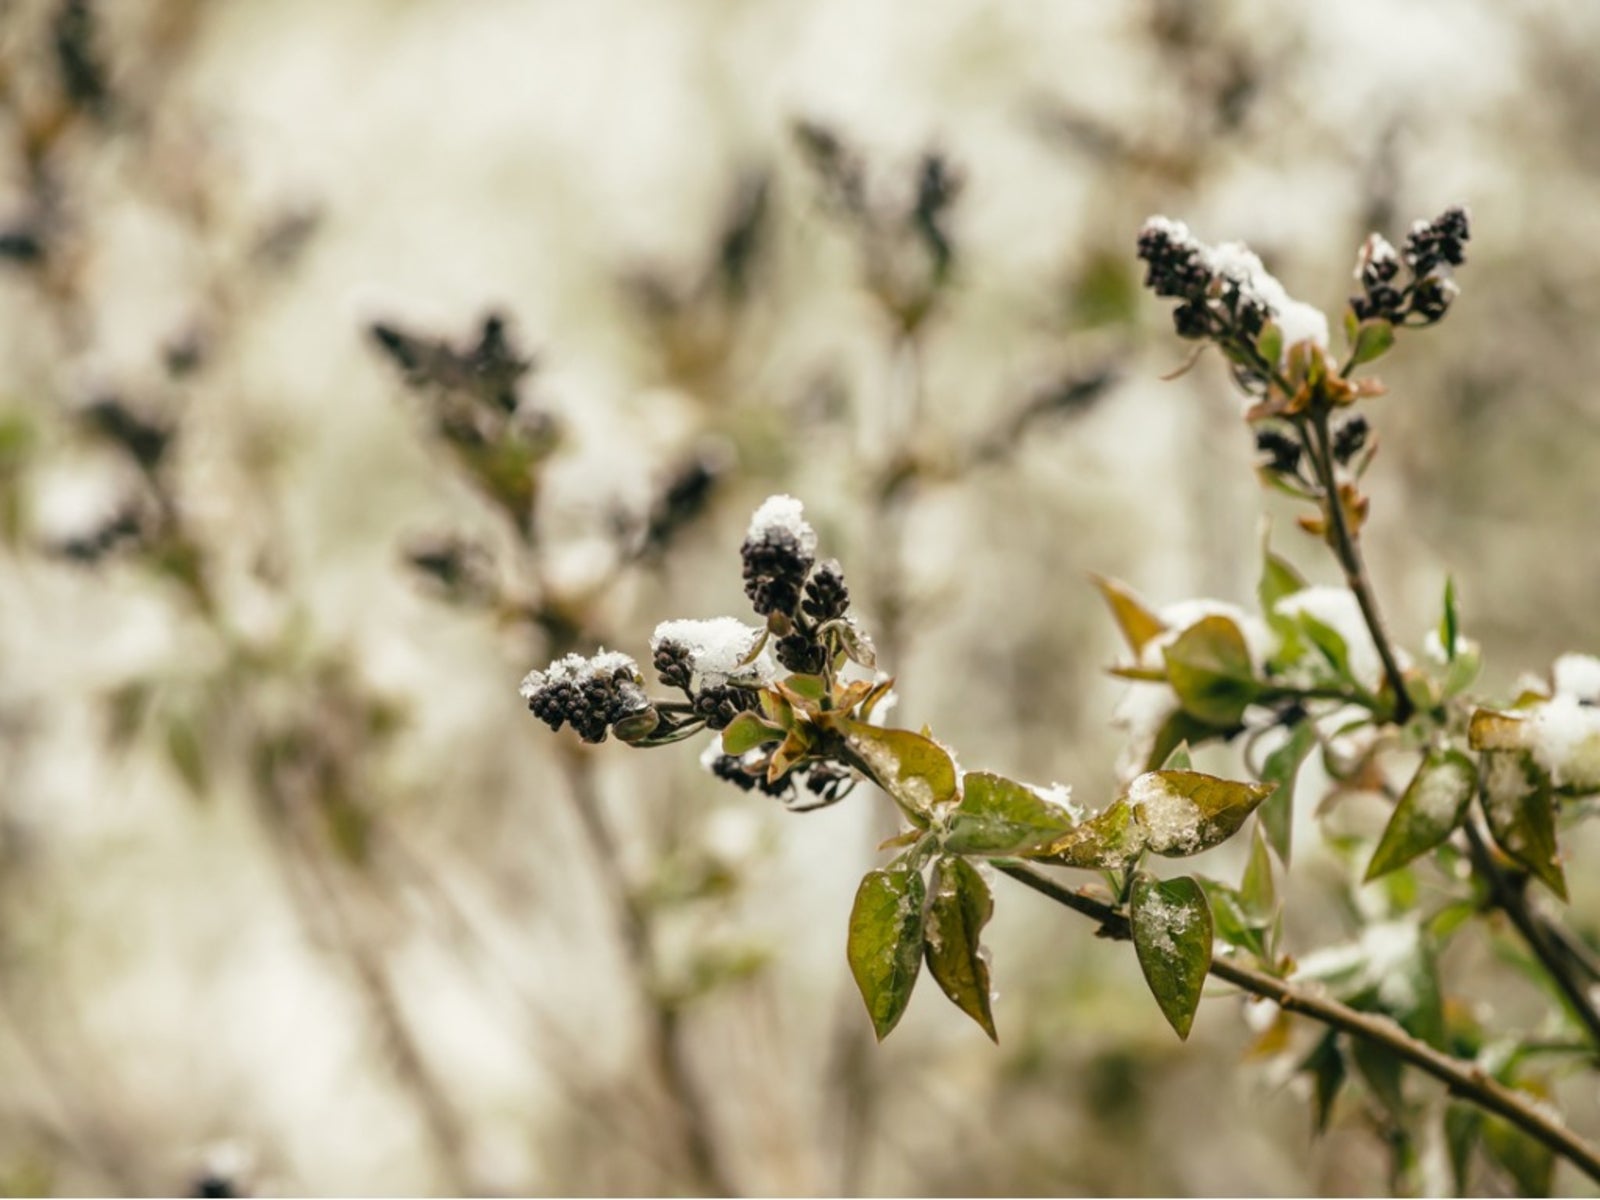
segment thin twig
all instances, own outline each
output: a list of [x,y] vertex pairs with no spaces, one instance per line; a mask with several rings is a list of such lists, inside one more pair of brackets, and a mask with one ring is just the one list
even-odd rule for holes
[[1296,422],[1323,489],[1324,508],[1333,537],[1328,540],[1345,574],[1347,584],[1355,596],[1381,661],[1388,684],[1394,695],[1393,724],[1404,725],[1414,709],[1373,593],[1360,547],[1359,534],[1349,526],[1336,480],[1326,411],[1319,409],[1309,419]]
[[[1600,1150],[1561,1123],[1559,1116],[1533,1096],[1501,1084],[1477,1063],[1450,1056],[1411,1036],[1390,1017],[1360,1012],[1318,992],[1223,958],[1212,958],[1210,973],[1254,995],[1274,1001],[1286,1012],[1299,1014],[1383,1048],[1446,1085],[1453,1094],[1509,1122],[1596,1181],[1600,1181]],[[1020,861],[996,860],[995,868],[1035,891],[1100,923],[1100,935],[1124,941],[1132,937],[1127,918],[1108,903],[1074,891]]]

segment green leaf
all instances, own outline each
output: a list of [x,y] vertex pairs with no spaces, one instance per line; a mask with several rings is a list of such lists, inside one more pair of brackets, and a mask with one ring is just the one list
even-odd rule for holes
[[1119,870],[1126,866],[1143,851],[1146,838],[1144,829],[1135,821],[1132,807],[1126,799],[1119,799],[1095,816],[1080,823],[1064,836],[1046,847],[1040,855],[1060,865],[1082,869]]
[[891,796],[910,820],[921,828],[929,827],[937,809],[954,802],[957,790],[955,766],[948,753],[931,738],[905,730],[886,729],[841,717],[833,725],[844,737],[848,746],[878,786]]
[[829,693],[827,681],[820,676],[801,674],[788,675],[782,682],[784,687],[801,699],[814,702],[821,702]]
[[1252,922],[1268,926],[1277,913],[1277,897],[1270,854],[1259,821],[1251,839],[1251,851],[1238,893],[1242,906]]
[[1267,839],[1286,867],[1289,863],[1292,849],[1293,805],[1297,777],[1306,758],[1317,742],[1316,728],[1312,720],[1306,719],[1293,726],[1286,741],[1267,756],[1261,771],[1261,782],[1275,785],[1276,789],[1261,805],[1259,818]]
[[1422,762],[1395,808],[1373,855],[1364,878],[1369,882],[1408,863],[1444,842],[1463,820],[1478,783],[1476,766],[1468,756],[1457,751],[1432,751]]
[[1375,361],[1389,350],[1394,344],[1395,334],[1391,323],[1380,318],[1369,318],[1358,325],[1351,349],[1350,363],[1352,367]]
[[1286,597],[1306,588],[1306,581],[1289,562],[1271,550],[1263,536],[1262,547],[1262,568],[1257,590],[1258,599],[1263,616],[1273,626],[1288,619],[1275,614],[1276,603]]
[[1481,1124],[1481,1141],[1490,1159],[1510,1176],[1515,1185],[1515,1194],[1532,1197],[1550,1196],[1554,1165],[1553,1151],[1501,1118],[1485,1114]]
[[1268,963],[1270,958],[1266,942],[1266,924],[1258,921],[1247,911],[1237,890],[1219,882],[1201,877],[1196,878],[1205,893],[1211,911],[1215,936],[1231,946],[1245,951],[1264,963]]
[[1211,915],[1202,889],[1194,879],[1183,877],[1163,882],[1141,871],[1135,878],[1130,905],[1132,936],[1141,970],[1165,1017],[1182,1039],[1187,1039],[1212,959],[1213,931]]
[[1166,631],[1167,626],[1128,586],[1116,580],[1096,575],[1091,578],[1108,605],[1117,624],[1136,657],[1147,642]]
[[1470,1172],[1472,1152],[1478,1143],[1481,1135],[1481,1115],[1476,1108],[1463,1102],[1453,1101],[1446,1106],[1443,1121],[1444,1133],[1456,1194],[1463,1197],[1470,1194]]
[[[1568,897],[1556,836],[1553,786],[1548,775],[1527,751],[1491,750],[1483,755],[1483,810],[1495,842],[1506,854],[1546,884],[1564,901]],[[1473,732],[1477,735],[1480,713],[1473,716]]]
[[1349,663],[1349,650],[1344,637],[1332,627],[1309,613],[1299,612],[1293,619],[1297,628],[1323,656],[1340,680],[1353,681]]
[[1459,634],[1459,623],[1453,578],[1447,576],[1444,590],[1443,605],[1443,613],[1439,630],[1439,638],[1448,663],[1452,663],[1456,660],[1457,651],[1456,647]]
[[1312,1075],[1313,1087],[1313,1119],[1316,1132],[1320,1134],[1326,1130],[1336,1098],[1347,1076],[1346,1068],[1337,1030],[1329,1030],[1300,1064],[1298,1072]]
[[1169,681],[1185,711],[1207,724],[1219,727],[1234,727],[1259,692],[1247,643],[1237,625],[1226,616],[1214,615],[1203,618],[1183,631],[1164,651]]
[[1185,739],[1175,746],[1160,765],[1160,769],[1169,770],[1192,770],[1193,765],[1188,741]]
[[722,750],[725,755],[742,755],[759,746],[784,740],[785,730],[776,724],[766,721],[753,712],[742,712],[727,725],[722,734]]
[[1406,1124],[1407,1110],[1403,1092],[1403,1061],[1382,1046],[1365,1038],[1352,1038],[1351,1043],[1351,1058],[1368,1089],[1396,1124],[1402,1126]]
[[996,856],[1024,854],[1050,845],[1075,828],[1074,819],[1065,809],[1043,798],[1032,788],[991,773],[973,772],[964,776],[962,800],[950,819],[944,846],[953,853]]
[[927,966],[948,999],[980,1025],[992,1040],[999,1042],[992,1017],[989,965],[980,952],[980,935],[993,913],[992,898],[987,884],[974,866],[961,857],[943,857],[936,862],[933,873],[933,890],[928,908],[924,941]]
[[850,918],[847,951],[848,961],[879,1041],[884,1039],[899,1021],[909,1002],[923,958],[925,886],[920,872],[903,857],[886,868],[868,872],[859,886]]
[[1191,771],[1156,771],[1139,776],[1127,792],[1136,823],[1144,830],[1146,847],[1153,852],[1172,858],[1195,854],[1222,843],[1238,831],[1246,819],[1274,789],[1269,785],[1227,780]]
[[1267,321],[1256,338],[1255,347],[1256,351],[1264,362],[1275,365],[1281,361],[1283,349],[1283,333],[1281,328],[1276,322]]

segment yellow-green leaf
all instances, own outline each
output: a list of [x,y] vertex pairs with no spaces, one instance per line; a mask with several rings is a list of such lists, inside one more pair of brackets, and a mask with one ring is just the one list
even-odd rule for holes
[[1163,651],[1169,681],[1184,710],[1211,726],[1228,727],[1236,725],[1259,691],[1248,646],[1236,623],[1223,615],[1210,615],[1188,627]]
[[[1563,901],[1568,897],[1556,836],[1553,789],[1549,776],[1529,753],[1512,750],[1490,750],[1483,755],[1483,810],[1496,843],[1512,858],[1551,888]],[[1476,734],[1480,714],[1474,714],[1473,723]]]
[[924,942],[927,967],[948,998],[982,1027],[991,1039],[998,1042],[992,1014],[989,965],[980,952],[980,934],[994,912],[989,888],[975,867],[964,859],[955,856],[942,858],[934,866],[932,892],[927,911]]
[[1444,842],[1460,824],[1477,787],[1477,769],[1471,759],[1458,751],[1435,751],[1424,759],[1394,810],[1366,872],[1365,879],[1370,881],[1402,866]]
[[846,957],[880,1042],[895,1027],[908,1005],[923,958],[923,914],[925,887],[921,874],[904,857],[886,868],[868,872],[859,886],[850,918]]
[[832,726],[842,734],[848,747],[875,782],[893,798],[912,822],[926,829],[938,810],[954,802],[957,790],[955,766],[948,753],[929,737],[899,729],[886,729],[841,717]]
[[722,732],[722,749],[725,754],[742,755],[759,746],[784,739],[785,732],[782,727],[764,720],[753,712],[744,712],[735,717]]
[[1144,830],[1146,847],[1153,852],[1170,858],[1195,854],[1222,843],[1237,832],[1247,818],[1273,790],[1273,785],[1227,780],[1193,771],[1155,771],[1139,776],[1129,788],[1128,797],[1136,823]]
[[1266,838],[1285,866],[1289,865],[1292,850],[1293,806],[1296,781],[1303,763],[1310,751],[1317,743],[1316,729],[1312,720],[1306,719],[1295,725],[1286,740],[1267,756],[1261,771],[1261,782],[1275,785],[1276,789],[1261,805],[1259,818]]
[[1128,586],[1116,580],[1096,575],[1091,577],[1107,603],[1117,624],[1130,648],[1137,657],[1147,642],[1166,631],[1167,626]]
[[1045,847],[1073,829],[1075,823],[1071,815],[1059,805],[1048,801],[1032,788],[991,773],[973,772],[963,777],[961,802],[950,818],[945,846],[952,853],[998,856],[1024,854]]

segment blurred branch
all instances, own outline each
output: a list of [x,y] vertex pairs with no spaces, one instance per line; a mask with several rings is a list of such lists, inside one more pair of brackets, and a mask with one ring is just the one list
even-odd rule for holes
[[[1303,1015],[1339,1031],[1381,1047],[1444,1084],[1452,1094],[1506,1120],[1593,1179],[1600,1182],[1600,1149],[1567,1129],[1545,1103],[1533,1095],[1508,1087],[1493,1078],[1480,1064],[1450,1056],[1411,1036],[1390,1017],[1360,1012],[1307,987],[1300,986],[1237,963],[1226,957],[1212,959],[1209,973],[1252,994],[1276,1003],[1287,1012]],[[1112,905],[1066,887],[1038,870],[1019,862],[996,861],[995,868],[1036,892],[1097,922],[1100,936],[1118,940],[1131,940],[1132,934],[1127,918]]]

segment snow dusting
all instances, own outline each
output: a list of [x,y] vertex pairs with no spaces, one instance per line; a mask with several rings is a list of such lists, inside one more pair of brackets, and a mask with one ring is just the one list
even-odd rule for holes
[[1193,918],[1193,911],[1180,905],[1168,902],[1153,892],[1141,901],[1138,910],[1139,923],[1146,931],[1146,942],[1161,953],[1168,956],[1175,955],[1177,950],[1174,938],[1186,932]]
[[813,527],[804,519],[802,502],[786,493],[769,497],[754,513],[747,531],[746,540],[761,542],[771,531],[784,531],[794,536],[803,550],[809,554],[814,554],[819,543]]
[[1312,586],[1283,597],[1274,606],[1275,614],[1292,620],[1304,613],[1338,633],[1346,645],[1350,669],[1354,678],[1365,687],[1376,691],[1383,681],[1383,664],[1354,594],[1347,588],[1332,586]]
[[1451,824],[1465,797],[1470,795],[1476,783],[1470,764],[1455,758],[1447,758],[1422,773],[1412,787],[1411,794],[1416,813],[1433,825]]
[[534,695],[549,685],[559,683],[580,683],[588,679],[613,676],[618,669],[626,669],[634,679],[640,678],[637,662],[629,655],[614,651],[606,652],[603,648],[591,659],[575,653],[570,653],[541,670],[530,671],[519,685],[519,694],[524,701],[531,701]]
[[687,651],[691,669],[703,686],[718,687],[730,681],[766,683],[776,676],[777,669],[768,648],[763,647],[759,654],[751,655],[764,631],[732,617],[719,617],[706,620],[675,620],[663,622],[656,627],[651,640],[652,654],[665,643],[676,643]]
[[1241,291],[1257,300],[1273,313],[1273,318],[1282,331],[1285,350],[1298,343],[1309,341],[1326,350],[1329,342],[1329,330],[1326,316],[1314,307],[1290,297],[1283,285],[1266,269],[1257,255],[1242,243],[1232,242],[1217,246],[1209,252],[1208,261],[1213,270],[1238,284]]
[[1194,801],[1169,787],[1157,773],[1146,773],[1135,780],[1129,791],[1129,800],[1134,808],[1136,818],[1146,831],[1148,847],[1156,853],[1192,853],[1200,848],[1203,817]]
[[1538,762],[1550,775],[1553,783],[1559,787],[1600,788],[1600,707],[1582,703],[1570,694],[1559,694],[1530,712],[1525,724],[1529,748]]
[[1600,658],[1579,654],[1567,654],[1558,658],[1553,666],[1552,675],[1555,693],[1559,696],[1569,696],[1576,700],[1590,704],[1600,704]]

